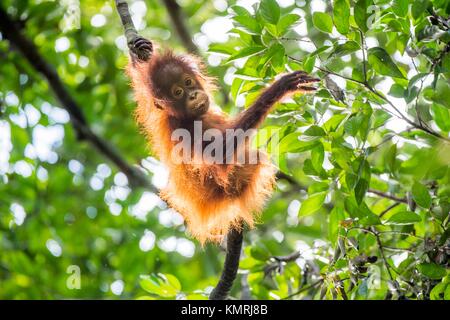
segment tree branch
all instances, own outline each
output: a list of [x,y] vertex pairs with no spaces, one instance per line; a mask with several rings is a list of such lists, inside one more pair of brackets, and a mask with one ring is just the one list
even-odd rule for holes
[[306,188],[299,183],[295,178],[281,171],[278,171],[276,174],[276,179],[279,180],[285,180],[291,185],[297,189],[295,190],[304,190],[308,189]]
[[[315,68],[325,73],[334,75],[341,78],[361,85],[369,91],[389,105],[397,112],[396,116],[406,122],[414,128],[422,131],[441,140],[446,142],[450,142],[450,138],[446,136],[442,136],[442,135],[426,127],[411,120],[404,115],[390,100],[377,90],[370,85],[368,81],[362,81],[345,76],[332,71],[325,68],[315,66]],[[303,63],[300,59],[287,55],[288,58],[298,63]],[[392,114],[389,110],[384,108],[382,109]]]
[[126,0],[115,0],[117,11],[121,19],[122,24],[124,28],[124,31],[128,46],[130,46],[130,45],[134,39],[138,36],[138,34],[133,23],[128,7]]
[[401,198],[391,195],[385,193],[378,190],[373,189],[369,189],[368,192],[379,196],[385,198],[401,203],[408,204],[408,202],[406,198]]
[[317,285],[321,284],[324,280],[325,279],[320,279],[314,282],[309,285],[303,287],[294,293],[287,296],[283,298],[282,299],[282,300],[286,300],[290,299],[303,292],[316,287]]
[[42,57],[34,43],[24,36],[21,31],[19,24],[10,17],[3,8],[0,8],[0,30],[4,38],[8,39],[11,44],[24,56],[34,69],[40,73],[45,77],[57,98],[63,107],[68,111],[72,125],[80,139],[88,141],[101,153],[112,161],[127,177],[132,187],[140,187],[153,188],[148,180],[139,169],[132,166],[125,161],[116,149],[112,147],[109,143],[98,136],[91,130],[83,113],[81,108],[70,94],[57,73],[55,68]]
[[163,0],[164,4],[166,7],[168,12],[177,32],[180,39],[183,44],[189,52],[198,55],[199,51],[196,45],[193,43],[192,38],[185,23],[181,9],[177,2],[174,0]]
[[237,274],[241,252],[243,239],[243,230],[238,230],[232,229],[227,236],[227,252],[221,277],[218,283],[211,293],[209,297],[212,300],[225,300],[228,296],[231,290],[232,286]]

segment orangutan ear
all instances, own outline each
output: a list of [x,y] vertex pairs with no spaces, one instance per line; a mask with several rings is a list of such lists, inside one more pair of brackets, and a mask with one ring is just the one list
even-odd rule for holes
[[161,110],[163,110],[163,109],[162,105],[158,102],[155,101],[154,104],[156,107],[157,108]]

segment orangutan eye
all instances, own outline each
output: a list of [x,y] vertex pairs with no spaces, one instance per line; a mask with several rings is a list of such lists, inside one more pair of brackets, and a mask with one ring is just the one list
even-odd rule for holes
[[182,96],[184,92],[182,88],[178,86],[174,86],[172,90],[172,93],[174,97],[178,99]]
[[191,86],[193,84],[193,80],[190,78],[186,78],[185,81],[185,85],[187,86]]

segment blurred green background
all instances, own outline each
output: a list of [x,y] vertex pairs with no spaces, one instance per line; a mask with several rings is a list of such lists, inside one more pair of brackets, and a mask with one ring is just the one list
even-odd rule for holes
[[[232,115],[246,107],[277,74],[301,68],[324,79],[316,96],[299,96],[278,106],[264,126],[280,134],[280,177],[275,194],[262,215],[257,228],[246,233],[241,269],[232,294],[236,298],[275,299],[287,298],[328,299],[450,299],[449,244],[450,113],[449,2],[444,0],[394,1],[301,0],[225,1],[179,0],[181,18],[200,55],[204,57],[211,75],[216,77],[222,89],[215,93],[216,103]],[[168,173],[153,157],[132,116],[135,105],[124,69],[128,61],[125,38],[113,1],[73,1],[3,0],[0,9],[16,22],[2,27],[0,42],[0,299],[132,298],[205,298],[220,276],[224,254],[219,246],[208,244],[203,248],[187,234],[181,216],[161,201],[153,191],[163,185]],[[32,66],[9,35],[18,31],[35,44],[38,54],[53,67],[86,118],[87,126],[116,149],[122,158],[153,184],[153,188],[134,186],[126,175],[88,140],[80,139],[63,104],[55,97],[51,84]],[[163,0],[128,1],[136,27],[143,36],[181,53],[186,51]]]

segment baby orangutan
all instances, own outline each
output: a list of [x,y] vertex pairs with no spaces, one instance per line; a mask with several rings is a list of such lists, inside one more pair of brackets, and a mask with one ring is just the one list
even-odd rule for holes
[[[246,159],[250,159],[257,151],[251,149],[247,140],[243,142],[238,138],[248,130],[257,128],[265,119],[273,105],[287,95],[296,92],[310,92],[316,89],[311,85],[319,80],[311,77],[301,70],[283,76],[264,91],[260,96],[249,108],[232,118],[220,111],[210,109],[211,79],[206,76],[198,59],[190,55],[176,55],[170,51],[162,53],[154,53],[152,43],[144,38],[136,37],[131,44],[131,59],[128,69],[137,102],[137,120],[148,137],[153,150],[169,171],[169,179],[167,187],[159,195],[185,218],[190,233],[202,243],[206,241],[218,241],[231,229],[240,229],[244,221],[251,228],[254,223],[254,215],[261,211],[266,200],[272,194],[275,178],[275,168],[263,153],[258,152],[255,163],[230,161],[235,160],[241,155]],[[200,128],[203,133],[212,128],[223,135],[223,161],[218,163],[207,161],[201,157],[208,145],[194,134],[196,128]],[[178,128],[194,137],[190,142],[192,149],[187,161],[175,161],[173,152],[179,142],[172,135]],[[230,139],[225,132],[239,132]]]

